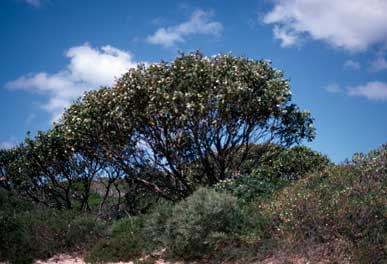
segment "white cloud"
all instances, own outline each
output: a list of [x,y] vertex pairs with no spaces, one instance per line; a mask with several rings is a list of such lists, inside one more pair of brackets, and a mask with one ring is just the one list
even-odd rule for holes
[[48,102],[41,106],[52,114],[53,120],[58,119],[62,113],[64,109],[70,105],[72,101],[80,96],[86,91],[97,88],[100,86],[108,86],[113,84],[116,78],[118,78],[129,69],[136,66],[136,62],[134,62],[132,56],[129,52],[118,49],[108,45],[100,48],[94,48],[87,44],[73,47],[67,51],[66,55],[70,60],[69,64],[62,70],[54,74],[49,74],[45,72],[41,72],[36,74],[30,74],[22,76],[15,80],[7,83],[7,87],[13,89],[22,89],[27,91],[36,92],[48,96]]
[[153,35],[149,35],[146,39],[146,41],[152,44],[159,44],[168,47],[172,46],[179,42],[184,42],[186,37],[190,35],[198,34],[218,36],[222,33],[223,27],[221,23],[210,19],[212,14],[208,12],[202,10],[198,10],[193,13],[188,21],[175,26],[164,28],[159,28]]
[[328,85],[325,87],[325,90],[329,92],[330,93],[340,93],[342,91],[340,87],[337,83],[333,83]]
[[351,60],[347,60],[344,64],[344,68],[347,69],[353,70],[355,71],[360,70],[361,67],[359,62]]
[[[376,44],[385,44],[387,41],[387,1],[383,0],[310,0],[274,0],[275,4],[273,9],[263,17],[263,22],[267,24],[274,24],[274,30],[275,37],[281,40],[283,46],[288,46],[295,43],[305,37],[308,36],[316,40],[321,40],[327,42],[333,46],[343,48],[353,52],[366,50],[370,46]],[[277,33],[286,32],[285,36],[292,36],[291,41],[283,35]]]
[[384,57],[380,56],[375,59],[375,60],[371,62],[370,69],[370,71],[376,72],[380,71],[387,70],[387,61]]
[[379,101],[387,101],[387,83],[385,83],[377,81],[372,81],[374,82],[370,82],[366,83],[366,84],[348,88],[348,95],[353,96],[358,96],[365,97],[370,100]]
[[284,28],[278,27],[280,26],[275,25],[273,31],[274,37],[280,40],[281,40],[281,45],[282,47],[286,47],[295,45],[298,39],[297,35],[290,31],[288,31]]

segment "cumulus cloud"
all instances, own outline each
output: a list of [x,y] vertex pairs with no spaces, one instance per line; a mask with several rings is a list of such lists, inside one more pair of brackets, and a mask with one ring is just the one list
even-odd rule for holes
[[224,28],[221,23],[216,21],[212,21],[211,18],[212,14],[210,12],[206,12],[202,10],[196,10],[191,16],[189,20],[185,22],[178,25],[165,28],[164,27],[160,28],[153,34],[148,36],[145,40],[149,43],[162,45],[166,47],[170,47],[174,45],[179,42],[184,42],[186,38],[190,35],[201,34],[206,35],[219,36]]
[[325,41],[333,46],[342,48],[353,52],[364,51],[370,46],[377,44],[383,44],[387,43],[387,17],[385,13],[387,9],[387,1],[383,0],[320,0],[276,0],[273,9],[263,16],[263,22],[267,24],[274,24],[273,31],[275,37],[281,40],[282,46],[286,46],[293,45],[305,37],[309,37],[315,40]]
[[372,81],[374,82],[370,82],[366,83],[366,84],[348,88],[348,95],[352,96],[356,96],[365,97],[370,100],[379,101],[387,101],[387,83],[376,81]]
[[280,40],[281,42],[281,46],[284,47],[292,46],[296,44],[298,39],[298,36],[292,32],[276,25],[275,27],[274,25],[273,33],[275,38]]
[[351,60],[347,60],[346,62],[345,60],[344,67],[346,69],[353,70],[355,71],[360,70],[361,67],[359,62]]
[[48,101],[41,106],[52,114],[53,120],[58,119],[64,109],[70,105],[72,101],[80,96],[86,91],[100,87],[112,85],[116,78],[118,78],[130,68],[136,67],[136,63],[133,59],[131,53],[113,47],[108,45],[100,48],[94,48],[87,44],[73,47],[66,52],[66,56],[70,61],[68,65],[62,70],[53,74],[42,72],[34,74],[28,74],[6,84],[9,89],[19,89],[42,94],[48,96]]

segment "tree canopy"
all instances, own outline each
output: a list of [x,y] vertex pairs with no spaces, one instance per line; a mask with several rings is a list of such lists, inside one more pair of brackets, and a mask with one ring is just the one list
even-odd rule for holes
[[[314,130],[310,113],[300,110],[296,105],[291,103],[291,94],[288,80],[284,78],[282,72],[275,69],[265,60],[256,60],[228,55],[220,55],[209,58],[197,52],[186,55],[182,54],[173,61],[148,65],[141,65],[123,75],[112,88],[106,88],[88,93],[68,110],[61,121],[67,138],[71,138],[75,143],[84,142],[83,148],[91,148],[94,154],[102,150],[102,155],[110,159],[128,173],[138,168],[149,167],[155,168],[159,175],[152,175],[152,181],[144,183],[162,194],[180,196],[191,192],[194,184],[213,184],[220,180],[225,179],[234,155],[239,151],[247,153],[250,143],[274,143],[287,146],[314,138]],[[154,185],[156,177],[168,182],[169,187]],[[197,175],[193,178],[187,176],[192,174],[194,170]],[[245,153],[241,158],[240,163],[245,159]]]
[[[192,193],[198,186],[214,184],[231,176],[232,171],[238,170],[247,157],[252,144],[274,144],[286,147],[314,138],[313,120],[309,112],[302,111],[292,102],[289,83],[281,71],[274,69],[268,61],[232,56],[227,54],[207,57],[198,52],[180,55],[173,61],[142,65],[128,71],[111,87],[104,87],[89,92],[72,104],[59,121],[47,132],[42,132],[32,139],[28,139],[16,149],[20,152],[16,162],[18,176],[22,178],[27,187],[23,191],[30,195],[38,190],[43,193],[35,198],[51,196],[57,205],[71,208],[73,198],[84,208],[88,208],[88,197],[93,179],[106,178],[108,188],[117,180],[126,182],[134,194],[138,189],[169,200],[178,200]],[[9,168],[2,165],[4,171]]]

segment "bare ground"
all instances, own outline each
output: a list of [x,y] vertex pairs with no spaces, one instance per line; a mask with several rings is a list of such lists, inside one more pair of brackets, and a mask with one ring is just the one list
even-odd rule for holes
[[[326,264],[331,263],[329,260],[325,261],[324,260],[317,262],[312,262],[304,257],[294,256],[273,256],[275,257],[268,258],[262,261],[258,262],[250,263],[253,264],[313,264]],[[82,256],[76,255],[61,254],[51,258],[47,260],[41,261],[36,261],[35,264],[86,264]],[[176,261],[172,262],[161,259],[152,262],[155,264],[201,264],[208,263],[205,261],[194,262],[190,262]],[[133,260],[128,262],[122,262],[108,263],[111,264],[134,264]],[[239,264],[239,262],[224,262],[218,264]],[[349,264],[349,262],[337,262],[335,263]]]

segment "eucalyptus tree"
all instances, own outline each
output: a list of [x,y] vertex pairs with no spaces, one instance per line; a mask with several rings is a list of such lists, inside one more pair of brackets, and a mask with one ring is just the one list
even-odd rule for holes
[[[64,114],[62,118],[56,125],[63,131],[65,140],[70,148],[74,151],[81,154],[85,157],[98,160],[104,164],[103,175],[99,182],[105,185],[105,194],[101,206],[103,206],[107,198],[114,193],[117,199],[115,206],[118,207],[125,201],[129,212],[133,212],[142,208],[147,208],[148,204],[142,205],[144,201],[138,198],[157,195],[169,199],[170,197],[160,190],[161,180],[157,185],[153,177],[160,173],[148,165],[142,150],[138,143],[139,141],[132,118],[123,115],[120,107],[117,103],[116,95],[111,88],[103,87],[100,89],[88,92],[83,97],[78,99]],[[154,200],[153,197],[149,200]]]
[[[44,204],[48,206],[54,206],[58,208],[71,208],[71,194],[70,192],[71,184],[69,180],[73,178],[67,173],[70,171],[69,164],[65,164],[66,157],[66,153],[61,143],[52,131],[46,133],[39,131],[35,138],[27,137],[24,142],[15,149],[17,153],[17,158],[10,164],[11,170],[10,169],[9,179],[14,185],[17,192],[23,196],[27,197],[35,202]],[[64,173],[57,174],[60,168]]]
[[96,159],[91,159],[76,151],[65,139],[62,131],[59,127],[55,127],[45,132],[39,131],[35,137],[27,137],[23,143],[18,146],[13,150],[15,158],[8,164],[8,170],[7,181],[13,190],[37,203],[52,207],[70,209],[76,207],[82,210],[89,210],[89,204],[90,188],[94,179],[100,176],[103,163]]
[[65,128],[66,136],[73,139],[75,145],[82,141],[83,147],[89,148],[123,169],[127,176],[163,197],[176,199],[189,195],[197,184],[211,185],[228,177],[231,165],[235,168],[235,154],[240,153],[236,168],[245,160],[251,143],[274,143],[287,147],[314,138],[314,130],[309,112],[301,111],[296,105],[291,103],[291,95],[289,83],[281,71],[274,69],[269,62],[228,55],[219,55],[208,58],[197,52],[186,55],[182,54],[173,61],[140,66],[130,70],[120,78],[112,88],[105,88],[87,94],[68,110],[61,122]]

